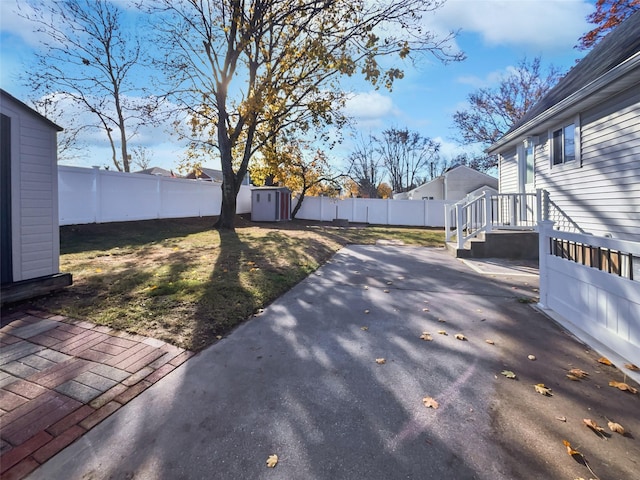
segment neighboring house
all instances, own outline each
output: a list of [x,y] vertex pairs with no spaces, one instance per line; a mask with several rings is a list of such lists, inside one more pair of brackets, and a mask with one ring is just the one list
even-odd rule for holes
[[450,168],[442,175],[410,191],[397,194],[394,194],[393,198],[399,200],[444,200],[450,202],[457,202],[463,199],[470,193],[476,191],[482,192],[484,190],[497,191],[498,185],[498,181],[496,178],[463,165],[457,165]]
[[149,167],[151,168],[144,169],[133,173],[153,175],[155,176],[172,177],[176,177],[172,170],[167,170],[163,168],[159,167]]
[[489,154],[499,154],[500,194],[521,194],[543,188],[542,217],[549,220],[539,223],[540,283],[540,307],[589,344],[640,365],[640,12],[636,12],[611,32],[503,137],[488,149]]
[[[185,178],[190,179],[200,179],[206,181],[216,182],[221,183],[223,182],[223,172],[220,170],[211,169],[202,167],[197,171],[190,172]],[[242,185],[250,185],[250,179],[248,173],[243,180]]]
[[270,222],[291,220],[291,191],[285,187],[273,187],[260,187],[252,189],[252,198],[251,217],[252,221],[266,221]]
[[0,90],[1,136],[1,170],[0,174],[1,190],[1,303],[16,301],[47,293],[71,284],[71,275],[59,273],[59,244],[57,158],[57,133],[61,128],[3,90]]

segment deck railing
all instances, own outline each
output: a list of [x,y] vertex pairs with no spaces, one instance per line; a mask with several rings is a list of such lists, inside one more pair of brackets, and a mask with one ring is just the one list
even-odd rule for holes
[[513,193],[493,194],[487,191],[476,197],[465,199],[455,204],[445,205],[445,219],[446,241],[449,242],[455,235],[457,243],[457,248],[462,249],[466,241],[483,233],[488,233],[495,229],[537,230],[537,222],[546,218],[544,204],[546,195],[543,189],[539,189],[534,193]]

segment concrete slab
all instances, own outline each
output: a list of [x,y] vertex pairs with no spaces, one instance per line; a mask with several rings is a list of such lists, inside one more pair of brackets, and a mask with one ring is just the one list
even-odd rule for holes
[[[640,453],[638,441],[615,434],[608,442],[596,437],[581,421],[589,415],[605,426],[604,415],[640,433],[640,412],[637,397],[605,386],[619,371],[597,366],[597,355],[526,304],[520,303],[512,288],[524,288],[524,280],[481,276],[440,249],[392,246],[354,246],[341,250],[330,262],[228,336],[183,364],[31,474],[30,479],[80,478],[360,479],[433,478],[442,479],[589,478],[589,472],[568,455],[562,442],[565,438],[587,455],[593,469],[606,478],[629,479],[636,475]],[[565,371],[572,366],[591,371],[590,381],[570,382]],[[554,397],[542,397],[532,387],[543,382],[553,389]],[[439,401],[439,409],[426,408],[422,400],[428,395]],[[275,469],[267,469],[265,461],[273,453],[281,459]],[[515,381],[499,374],[505,368],[518,373]],[[424,330],[433,334],[431,342],[419,339]],[[454,338],[460,332],[467,340]]]

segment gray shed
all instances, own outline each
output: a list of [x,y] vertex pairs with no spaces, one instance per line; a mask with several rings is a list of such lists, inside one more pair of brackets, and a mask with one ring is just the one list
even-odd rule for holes
[[57,150],[57,133],[63,129],[6,92],[0,89],[0,141],[1,159],[0,182],[1,218],[0,261],[1,273],[1,302],[6,303],[45,294],[71,284],[71,275],[59,273],[59,249]]
[[252,213],[251,215],[252,221],[264,221],[268,222],[283,221],[291,220],[291,191],[285,187],[259,187],[252,189]]

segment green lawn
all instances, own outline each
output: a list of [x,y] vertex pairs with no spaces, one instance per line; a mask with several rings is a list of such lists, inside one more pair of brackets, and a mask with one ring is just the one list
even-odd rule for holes
[[212,229],[214,218],[196,218],[71,226],[61,227],[61,271],[73,273],[74,284],[63,291],[31,302],[34,306],[65,315],[160,339],[185,348],[196,350],[203,348],[282,294],[319,267],[345,244],[372,244],[381,239],[425,246],[443,246],[444,230],[368,226],[339,228],[331,225],[298,220],[279,224],[264,224],[252,223],[239,218],[236,232],[219,232]]

